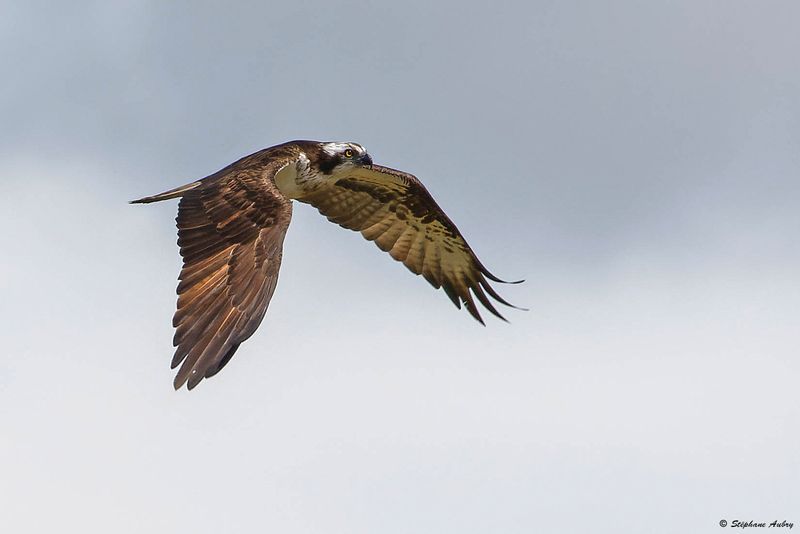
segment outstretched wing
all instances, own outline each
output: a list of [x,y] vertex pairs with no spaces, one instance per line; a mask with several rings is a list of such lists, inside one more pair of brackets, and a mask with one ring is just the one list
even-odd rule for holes
[[491,274],[480,262],[455,225],[440,208],[419,180],[407,173],[376,165],[355,168],[342,178],[306,194],[296,200],[311,204],[331,221],[345,228],[357,231],[416,274],[420,274],[435,288],[442,288],[458,308],[463,304],[474,318],[484,324],[474,301],[473,295],[494,315],[505,320],[487,297],[487,293],[500,303],[514,307],[501,298],[486,280],[507,283]]
[[272,182],[273,176],[282,167],[276,163],[264,169],[226,169],[206,179],[182,194],[177,218],[178,238],[183,264],[179,279],[177,310],[172,321],[176,329],[173,343],[177,348],[172,361],[172,368],[182,365],[173,383],[176,390],[188,381],[188,388],[192,389],[204,378],[212,377],[227,364],[241,343],[251,336],[262,320],[276,286],[282,255],[283,240],[291,218],[291,202],[279,192]]

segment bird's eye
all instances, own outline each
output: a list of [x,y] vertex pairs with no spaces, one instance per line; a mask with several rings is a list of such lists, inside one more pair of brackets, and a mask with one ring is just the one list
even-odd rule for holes
[[353,150],[348,148],[343,153],[346,158],[352,158],[354,153]]

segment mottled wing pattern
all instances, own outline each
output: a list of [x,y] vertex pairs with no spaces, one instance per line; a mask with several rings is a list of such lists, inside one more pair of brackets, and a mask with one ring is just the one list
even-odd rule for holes
[[263,318],[276,286],[282,255],[283,240],[291,218],[291,203],[273,185],[272,176],[283,166],[277,162],[266,167],[224,170],[184,194],[180,201],[177,219],[180,252],[184,260],[177,292],[179,296],[173,324],[176,328],[174,344],[177,348],[172,361],[172,368],[182,365],[173,383],[177,389],[187,382],[190,390],[203,379],[214,375],[226,365],[242,342],[251,336]]
[[311,204],[331,221],[345,228],[357,231],[402,263],[413,273],[420,274],[435,288],[442,288],[458,308],[463,304],[474,318],[484,324],[474,301],[473,295],[494,315],[505,320],[487,297],[487,293],[499,302],[512,307],[495,292],[486,279],[506,283],[491,274],[480,262],[455,225],[440,208],[420,181],[412,175],[382,166],[373,165],[355,168],[342,178],[306,194],[297,200]]

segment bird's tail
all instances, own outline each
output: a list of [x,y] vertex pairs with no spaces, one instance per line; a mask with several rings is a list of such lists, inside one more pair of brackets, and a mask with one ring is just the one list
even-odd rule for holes
[[140,199],[130,201],[131,204],[140,204],[158,202],[183,196],[183,194],[201,185],[201,181],[197,181],[153,196],[144,197]]

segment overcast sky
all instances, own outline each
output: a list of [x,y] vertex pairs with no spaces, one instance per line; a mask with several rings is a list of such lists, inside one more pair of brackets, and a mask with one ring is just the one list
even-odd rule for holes
[[[800,4],[794,1],[689,0],[672,2],[238,2],[0,2],[0,340],[0,529],[4,532],[108,532],[453,533],[720,532],[719,520],[800,521],[800,45]],[[176,203],[129,207],[126,201],[196,180],[255,150],[295,138],[358,141],[378,163],[412,172],[425,183],[493,273],[527,283],[499,288],[507,299],[532,311],[508,311],[509,325],[489,317],[485,328],[361,237],[329,223],[309,206],[297,205],[286,241],[280,281],[265,321],[222,373],[191,391],[173,391],[169,367],[178,257],[174,224]]]

